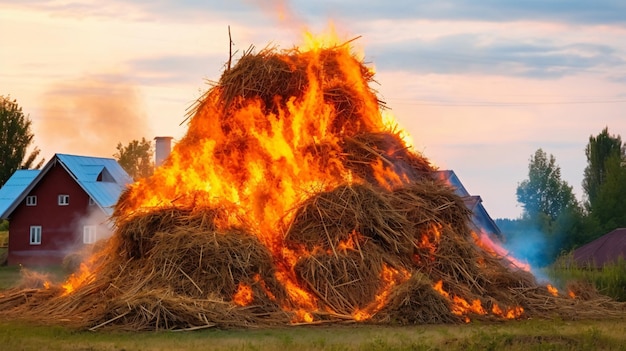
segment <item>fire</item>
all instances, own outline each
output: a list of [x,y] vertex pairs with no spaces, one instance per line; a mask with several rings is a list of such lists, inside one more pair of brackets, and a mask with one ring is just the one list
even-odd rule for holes
[[547,286],[546,287],[550,294],[551,294],[556,297],[558,297],[558,293],[559,293],[557,288],[553,287],[551,284],[547,284]]
[[522,316],[524,312],[524,309],[520,306],[513,307],[511,308],[507,308],[506,310],[502,310],[498,305],[494,303],[492,309],[492,313],[495,315],[508,319],[514,319],[518,318]]
[[252,302],[254,298],[252,288],[248,285],[240,282],[237,290],[233,296],[233,302],[240,306],[248,306]]
[[61,285],[64,290],[62,295],[68,295],[72,293],[79,287],[90,282],[94,277],[89,268],[88,264],[84,263],[81,263],[78,272],[72,273],[66,281]]
[[484,250],[490,254],[495,257],[506,259],[509,263],[511,268],[521,269],[525,271],[530,272],[531,268],[529,264],[520,261],[516,258],[511,255],[508,251],[498,244],[491,239],[487,233],[481,231],[479,235],[472,231],[472,233],[475,243]]
[[359,241],[362,240],[361,236],[358,232],[354,231],[352,231],[346,240],[340,241],[338,245],[337,244],[337,249],[338,251],[345,252],[350,250],[354,250],[358,249],[359,245]]
[[[197,108],[204,118],[191,120],[187,137],[175,145],[174,150],[164,165],[156,170],[153,176],[132,185],[125,203],[131,205],[124,209],[127,216],[147,210],[191,200],[196,207],[214,207],[232,203],[238,212],[217,227],[242,226],[241,217],[258,229],[255,234],[272,252],[277,261],[286,261],[283,270],[276,273],[291,298],[302,308],[309,311],[317,308],[317,302],[307,290],[299,286],[290,268],[305,251],[289,252],[285,250],[281,233],[275,230],[282,221],[289,220],[284,216],[300,202],[302,193],[333,189],[340,184],[365,182],[333,157],[326,163],[320,148],[325,147],[328,151],[341,150],[342,137],[364,131],[384,130],[379,102],[367,84],[374,72],[363,71],[361,63],[351,54],[349,45],[343,45],[335,38],[326,37],[319,39],[307,34],[307,45],[301,55],[306,58],[306,76],[299,91],[293,96],[273,96],[274,109],[268,110],[267,101],[257,98],[229,101],[224,90],[214,96],[207,96],[207,102]],[[344,123],[337,120],[339,112],[329,100],[329,88],[349,80],[350,86],[361,102],[354,110],[360,117],[359,121]],[[407,179],[389,164],[375,161],[371,166],[379,185],[392,188],[401,184]],[[322,50],[330,45],[337,45],[332,52],[338,69],[337,76],[327,75],[323,64],[329,52]],[[303,62],[295,62],[291,52],[276,55],[287,68]],[[339,245],[338,250],[353,250],[357,242],[352,238]],[[217,98],[238,107],[220,111],[221,104],[213,103]]]
[[420,242],[418,247],[425,248],[429,251],[430,255],[430,260],[434,262],[435,258],[434,255],[437,249],[441,236],[441,224],[435,224],[431,226],[431,230],[423,234]]
[[368,320],[381,309],[386,305],[390,294],[395,286],[404,282],[410,278],[410,274],[408,271],[395,269],[383,263],[383,268],[381,272],[381,277],[382,285],[379,290],[379,291],[374,300],[371,304],[362,309],[356,309],[352,315],[355,320],[359,321]]
[[[230,297],[234,307],[270,300],[290,315],[292,323],[312,323],[326,315],[359,321],[370,320],[400,293],[398,287],[412,278],[412,269],[428,265],[435,271],[445,221],[436,211],[426,216],[412,214],[415,185],[429,184],[425,189],[440,185],[430,178],[434,169],[427,160],[413,150],[408,135],[397,127],[392,115],[386,112],[369,84],[375,74],[352,54],[349,42],[341,42],[335,37],[317,38],[308,33],[303,48],[278,52],[268,49],[256,55],[245,54],[233,68],[228,67],[217,85],[209,90],[194,109],[186,136],[176,144],[167,160],[149,177],[132,184],[116,205],[114,216],[120,224],[131,223],[134,218],[171,208],[224,210],[224,214],[208,220],[211,234],[226,235],[236,228],[255,242],[246,248],[261,252],[265,266],[251,263],[261,274],[230,274],[235,290]],[[372,198],[354,196],[328,211],[340,217],[325,216],[323,206],[311,205],[318,213],[308,214],[313,220],[311,237],[290,239],[289,235],[303,203],[313,194],[330,193],[347,185],[350,192],[358,187]],[[446,292],[441,279],[432,287],[451,302],[451,312],[469,322],[469,316],[489,314],[481,299],[468,299]],[[481,232],[474,237],[477,244],[492,255],[507,258],[515,267],[526,268]],[[81,285],[94,279],[86,264],[62,286],[69,295]],[[522,307],[502,309],[493,303],[491,313],[507,318],[522,315]],[[359,288],[364,292],[353,299],[337,295]],[[328,279],[316,270],[320,266],[333,275]],[[151,237],[137,239],[132,232],[130,240],[151,241]],[[367,256],[370,249],[377,255],[374,260]],[[454,210],[456,205],[450,203],[445,209]],[[373,269],[381,275],[367,274]],[[136,258],[129,248],[130,259]],[[438,199],[447,197],[437,192]],[[378,211],[367,212],[370,206]]]
[[482,306],[481,301],[477,299],[473,300],[471,304],[461,297],[455,295],[451,295],[443,289],[443,282],[444,281],[440,280],[434,284],[433,289],[448,299],[452,302],[452,308],[451,312],[455,315],[462,317],[464,317],[464,322],[469,323],[470,319],[466,314],[472,313],[480,315],[487,314]]
[[[443,289],[443,281],[441,279],[433,285],[433,289],[452,302],[452,307],[451,312],[456,315],[464,318],[465,323],[469,323],[470,321],[468,314],[472,313],[478,315],[485,315],[487,312],[479,299],[475,299],[470,303],[465,299],[456,295],[452,295]],[[519,306],[510,307],[503,310],[497,303],[492,303],[491,314],[508,319],[515,319],[521,317],[524,311],[523,307]]]
[[575,299],[577,297],[575,293],[573,291],[569,290],[568,292],[568,296],[573,299]]

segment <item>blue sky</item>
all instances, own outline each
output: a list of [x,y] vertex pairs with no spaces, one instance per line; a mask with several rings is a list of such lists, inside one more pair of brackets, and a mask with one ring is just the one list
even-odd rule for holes
[[328,1],[109,1],[103,5],[101,1],[0,1],[0,32],[12,34],[3,38],[0,54],[0,94],[10,94],[32,118],[36,143],[48,159],[56,152],[112,156],[116,144],[138,138],[169,134],[179,139],[187,129],[182,123],[187,109],[207,88],[206,80],[218,80],[228,58],[228,25],[237,51],[274,45],[287,49],[300,43],[303,29],[322,33],[332,22],[338,34],[348,39],[360,36],[354,47],[376,71],[377,90],[403,128],[412,136],[416,148],[440,167],[454,169],[470,193],[480,195],[492,217],[516,218],[522,212],[514,197],[517,184],[527,177],[528,160],[538,147],[555,156],[564,178],[581,198],[581,182],[586,161],[584,151],[588,138],[608,126],[609,132],[626,137],[626,2],[620,1]]

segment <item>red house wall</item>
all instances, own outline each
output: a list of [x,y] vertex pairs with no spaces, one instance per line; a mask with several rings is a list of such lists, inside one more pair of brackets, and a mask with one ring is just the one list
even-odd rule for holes
[[[65,256],[70,252],[75,250],[83,243],[81,219],[86,217],[91,210],[95,210],[104,219],[104,213],[95,205],[89,205],[89,196],[67,172],[58,161],[43,177],[27,196],[32,195],[37,196],[37,206],[26,206],[26,197],[16,208],[9,219],[9,247],[8,264],[13,265],[17,264],[32,265],[60,264]],[[42,226],[41,245],[30,245],[30,228],[34,225]],[[62,194],[69,195],[69,204],[64,206],[58,205],[58,196]]]

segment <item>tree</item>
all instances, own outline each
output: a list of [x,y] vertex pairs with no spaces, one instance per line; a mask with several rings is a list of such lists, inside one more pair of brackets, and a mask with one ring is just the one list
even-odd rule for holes
[[582,185],[587,200],[585,205],[589,211],[592,211],[600,190],[600,188],[607,178],[607,161],[612,158],[614,163],[618,158],[626,159],[625,151],[620,136],[609,135],[607,126],[595,137],[591,135],[585,151],[588,163],[584,171],[584,176]]
[[142,137],[141,141],[133,140],[124,147],[121,142],[116,146],[117,152],[114,156],[125,171],[135,180],[152,175],[154,170],[154,163],[152,159],[153,153],[151,143]]
[[560,252],[571,248],[580,235],[583,214],[580,206],[573,193],[573,188],[561,179],[560,169],[553,155],[548,156],[542,149],[538,149],[530,158],[528,178],[519,184],[516,192],[518,201],[525,209],[522,217],[517,224],[517,241],[530,241],[526,236],[532,237],[532,242],[541,242],[541,247],[534,248],[533,252],[526,257],[533,264],[541,266],[550,263]]
[[26,158],[27,150],[32,144],[34,135],[31,131],[31,121],[29,117],[24,115],[22,109],[15,100],[0,95],[0,188],[17,169],[28,169],[32,168],[39,169],[43,164],[45,160],[41,159],[38,164],[34,164],[40,153],[41,152],[36,146]]
[[613,153],[605,162],[603,183],[598,187],[590,214],[598,225],[601,234],[617,228],[626,226],[626,169],[623,165],[623,158],[619,155]]
[[531,217],[537,217],[540,215],[546,215],[550,221],[555,221],[558,217],[567,207],[576,206],[578,205],[573,192],[573,188],[561,179],[561,172],[553,155],[548,156],[542,149],[538,149],[530,159],[529,168],[528,179],[524,180],[518,185],[516,193],[518,202],[522,204],[525,214]]

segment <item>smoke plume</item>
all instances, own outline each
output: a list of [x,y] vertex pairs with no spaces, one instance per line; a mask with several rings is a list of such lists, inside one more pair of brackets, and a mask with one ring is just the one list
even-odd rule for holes
[[147,117],[145,113],[137,90],[130,84],[120,79],[104,79],[93,77],[84,77],[79,80],[64,82],[55,85],[43,96],[43,107],[42,118],[34,123],[38,138],[48,152],[77,154],[93,156],[110,157],[115,153],[117,143],[121,142],[125,144],[131,140],[149,136],[153,133],[148,128]]

